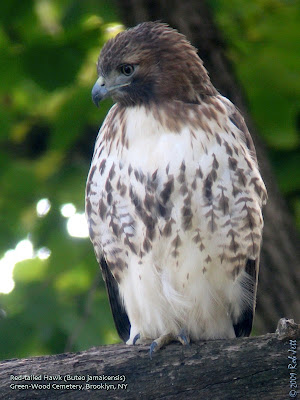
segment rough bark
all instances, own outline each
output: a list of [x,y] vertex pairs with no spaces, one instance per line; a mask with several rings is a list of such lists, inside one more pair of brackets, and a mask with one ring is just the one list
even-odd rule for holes
[[220,92],[227,97],[242,111],[254,140],[262,175],[267,187],[269,198],[268,203],[264,210],[265,225],[260,269],[255,326],[257,332],[262,333],[274,331],[277,320],[284,315],[290,318],[300,319],[300,250],[299,239],[291,217],[282,196],[279,191],[268,160],[267,152],[257,134],[253,121],[248,112],[244,93],[236,79],[233,68],[225,56],[226,47],[221,35],[214,22],[209,7],[209,3],[202,0],[158,0],[154,1],[144,0],[115,0],[125,26],[133,26],[142,21],[159,20],[166,22],[187,36],[193,45],[197,48],[215,86]]
[[[252,338],[206,341],[186,346],[172,344],[161,350],[150,359],[147,346],[135,346],[117,345],[105,346],[78,353],[67,353],[53,356],[37,357],[22,360],[14,359],[0,363],[0,399],[73,399],[97,399],[101,398],[124,399],[212,399],[216,400],[255,399],[274,400],[288,398],[290,390],[294,390],[295,380],[291,374],[297,372],[296,361],[296,343],[300,336],[300,326],[284,319],[280,321],[276,333]],[[47,385],[43,388],[32,388],[33,384]],[[75,387],[62,387],[56,385],[83,385]],[[116,380],[108,379],[113,376]],[[97,385],[88,387],[85,385]]]

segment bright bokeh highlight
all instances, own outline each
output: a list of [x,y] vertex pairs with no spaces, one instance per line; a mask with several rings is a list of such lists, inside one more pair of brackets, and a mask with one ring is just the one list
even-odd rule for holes
[[46,198],[42,198],[44,199],[39,200],[36,206],[36,210],[37,214],[39,217],[43,217],[48,214],[49,210],[50,212],[51,205],[50,201]]
[[76,212],[76,207],[71,203],[67,203],[63,205],[62,205],[60,209],[60,211],[63,217],[68,218],[72,217]]
[[67,225],[67,229],[70,236],[74,237],[83,238],[87,238],[88,236],[88,228],[86,219],[84,213],[76,213],[75,215],[71,216],[68,220]]
[[[19,262],[37,257],[42,260],[45,260],[49,258],[51,254],[51,250],[46,247],[43,247],[35,251],[32,242],[28,239],[24,239],[17,244],[15,249],[11,249],[7,251],[2,259],[0,259],[0,293],[9,294],[14,288],[15,284],[13,278],[13,272],[15,265]],[[71,203],[66,203],[61,206],[60,211],[62,216],[67,219],[66,226],[69,235],[73,237],[82,238],[88,238],[88,227],[84,213],[76,213],[76,207]],[[44,217],[49,213],[51,207],[51,202],[46,197],[37,202],[36,207],[36,212],[39,218]]]
[[34,255],[33,246],[29,238],[24,240],[20,241],[17,245],[15,249],[11,249],[6,252],[4,256],[0,261],[0,293],[4,293],[6,294],[12,291],[14,287],[13,274],[13,270],[15,265],[19,262],[28,259],[32,259]]

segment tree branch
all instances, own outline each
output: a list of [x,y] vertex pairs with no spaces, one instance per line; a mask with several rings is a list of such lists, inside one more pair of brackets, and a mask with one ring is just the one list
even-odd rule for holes
[[78,353],[68,353],[52,356],[36,357],[20,360],[16,359],[0,362],[0,399],[81,399],[107,398],[120,399],[138,399],[147,397],[147,399],[217,399],[227,400],[260,398],[276,400],[289,397],[290,372],[296,372],[294,360],[287,357],[295,355],[296,342],[300,335],[300,327],[291,320],[281,319],[275,334],[248,338],[203,341],[187,346],[172,344],[154,354],[153,359],[149,359],[149,346],[135,346],[117,345],[105,346]]

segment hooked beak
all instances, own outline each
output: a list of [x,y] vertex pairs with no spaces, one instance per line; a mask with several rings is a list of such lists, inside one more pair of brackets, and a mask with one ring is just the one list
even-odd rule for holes
[[108,92],[108,91],[105,86],[105,81],[103,77],[101,76],[100,76],[93,87],[92,92],[92,99],[94,103],[97,107],[99,106],[99,102],[105,98],[107,96]]
[[121,83],[117,84],[111,84],[109,79],[106,83],[104,77],[100,76],[93,87],[92,92],[92,99],[95,105],[98,107],[99,103],[100,102],[104,99],[110,96],[117,91],[122,88],[130,85],[130,82]]

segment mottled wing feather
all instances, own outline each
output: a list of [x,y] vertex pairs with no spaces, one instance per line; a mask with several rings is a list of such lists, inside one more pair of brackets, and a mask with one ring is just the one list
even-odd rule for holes
[[[238,321],[233,324],[234,329],[236,337],[240,337],[249,336],[251,332],[254,314],[257,283],[258,269],[258,260],[252,260],[248,259],[245,269],[246,273],[251,277],[251,282],[249,279],[248,286],[248,290],[252,295],[251,303],[253,307],[245,309],[243,313],[239,317]],[[249,286],[250,285],[253,287],[249,288]]]
[[[245,269],[246,273],[252,278],[252,288],[250,288],[250,293],[252,293],[252,297],[251,302],[253,306],[251,308],[247,308],[240,316],[238,321],[233,325],[236,336],[237,337],[249,336],[251,332],[252,328],[255,306],[256,298],[257,282],[259,266],[259,260],[252,260],[248,259]],[[243,117],[235,106],[231,102],[230,107],[230,119],[233,124],[239,129],[242,134],[242,138],[245,142],[247,147],[251,152],[252,157],[256,160],[256,152],[252,138],[249,132]]]
[[[245,268],[246,273],[252,278],[250,285],[253,286],[249,289],[249,282],[248,285],[248,289],[250,293],[252,293],[252,297],[251,301],[252,307],[245,310],[240,316],[238,320],[233,325],[236,337],[240,337],[249,336],[251,332],[252,328],[255,306],[256,297],[257,281],[259,265],[259,260],[254,260],[248,259]],[[242,134],[242,139],[245,143],[247,147],[251,152],[252,157],[256,160],[256,153],[253,141],[245,122],[244,119],[236,107],[230,102],[230,113],[229,113],[231,122],[239,129]]]
[[241,136],[242,141],[244,141],[248,149],[249,149],[254,160],[257,162],[256,152],[252,137],[251,136],[244,119],[237,107],[233,104],[227,99],[223,97],[223,102],[226,106],[228,110],[228,113],[230,121],[239,129],[241,133],[242,138]]
[[115,325],[118,333],[121,339],[125,342],[128,340],[130,333],[130,323],[126,312],[121,302],[119,292],[118,285],[109,268],[103,256],[100,261],[101,268],[103,277],[105,282],[111,308],[114,320]]

